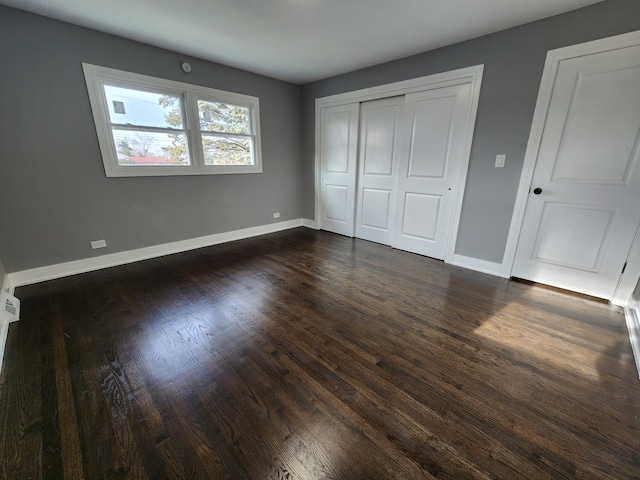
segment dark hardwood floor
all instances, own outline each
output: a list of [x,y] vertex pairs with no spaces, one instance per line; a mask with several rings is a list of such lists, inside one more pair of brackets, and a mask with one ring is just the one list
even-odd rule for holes
[[0,384],[0,478],[5,479],[292,479],[493,479],[640,479],[640,386],[621,310],[587,298],[480,274],[371,243],[307,229],[297,229],[20,288],[15,292],[22,302],[22,319],[10,327]]

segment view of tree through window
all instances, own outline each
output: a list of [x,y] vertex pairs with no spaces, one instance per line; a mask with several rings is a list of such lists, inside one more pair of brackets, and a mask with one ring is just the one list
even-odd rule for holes
[[[205,165],[248,165],[252,164],[249,108],[245,107],[204,100],[198,100],[198,111]],[[160,105],[165,108],[165,120],[170,126],[179,127],[182,123],[179,99],[171,96],[162,96],[159,100]],[[169,152],[177,159],[184,154],[185,145],[177,142]]]
[[[244,165],[251,164],[250,124],[249,108],[209,101],[199,100],[198,107],[205,160],[206,165]],[[223,133],[228,135],[220,135]]]

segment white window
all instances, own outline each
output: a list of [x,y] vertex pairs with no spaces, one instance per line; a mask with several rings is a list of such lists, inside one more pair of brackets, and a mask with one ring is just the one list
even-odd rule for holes
[[108,177],[250,173],[262,173],[259,125],[259,100],[254,97],[91,65],[83,64],[86,82],[106,174]]

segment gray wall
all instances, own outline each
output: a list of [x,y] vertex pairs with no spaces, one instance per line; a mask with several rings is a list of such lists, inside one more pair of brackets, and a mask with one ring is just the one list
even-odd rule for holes
[[634,295],[635,299],[639,302],[640,302],[640,280],[637,285],[633,295]]
[[[2,68],[0,95],[0,175],[3,183],[0,194],[0,256],[10,272],[271,223],[273,212],[281,211],[281,221],[302,217],[300,98],[301,87],[75,26],[0,5],[0,64]],[[83,62],[258,96],[260,100],[264,174],[127,178],[105,178],[81,65]],[[90,250],[89,241],[106,238],[108,249]],[[189,76],[178,68],[183,59],[191,62],[194,70]]]
[[[640,29],[640,0],[609,0],[603,3],[459,44],[309,84],[303,87],[304,217],[314,219],[314,102],[316,98],[480,64],[485,66],[464,202],[456,250],[458,254],[497,263],[502,262],[512,213],[546,54],[548,50]],[[498,169],[493,167],[496,154],[506,154],[506,168]]]

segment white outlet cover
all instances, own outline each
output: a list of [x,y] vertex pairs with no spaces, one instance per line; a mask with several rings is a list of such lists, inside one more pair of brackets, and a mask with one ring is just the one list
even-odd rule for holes
[[105,248],[106,246],[106,241],[104,240],[100,240],[96,241],[92,241],[91,244],[92,249]]

